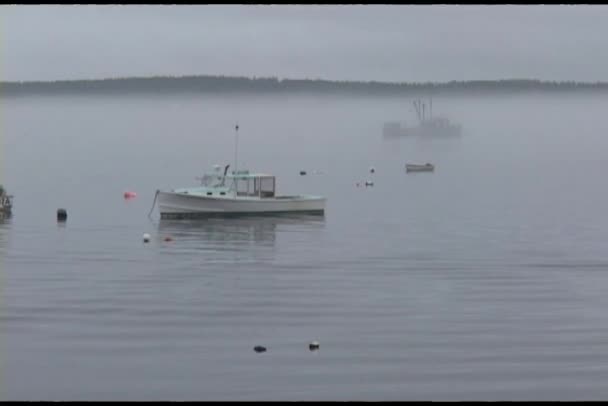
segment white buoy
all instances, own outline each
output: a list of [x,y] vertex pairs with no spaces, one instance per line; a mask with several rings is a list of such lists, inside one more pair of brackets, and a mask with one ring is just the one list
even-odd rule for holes
[[150,240],[150,235],[148,233],[144,233],[143,236],[143,241],[144,243],[148,243]]

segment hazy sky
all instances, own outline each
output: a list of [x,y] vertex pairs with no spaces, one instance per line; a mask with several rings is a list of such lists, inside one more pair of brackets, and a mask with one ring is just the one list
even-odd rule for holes
[[218,74],[230,75],[394,81],[436,81],[513,78],[532,78],[552,80],[608,81],[608,6],[378,6],[247,6],[243,5],[191,6],[15,6],[1,5],[0,10],[0,76],[2,80],[41,80],[163,75]]

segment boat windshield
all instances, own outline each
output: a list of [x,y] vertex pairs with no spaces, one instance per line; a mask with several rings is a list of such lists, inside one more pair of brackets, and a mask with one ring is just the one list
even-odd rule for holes
[[219,187],[224,185],[224,179],[225,179],[222,175],[212,174],[206,174],[202,177],[201,182],[202,186],[209,187]]

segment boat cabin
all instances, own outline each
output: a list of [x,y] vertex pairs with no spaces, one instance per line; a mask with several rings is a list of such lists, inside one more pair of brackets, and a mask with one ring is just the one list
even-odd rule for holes
[[230,176],[232,180],[237,196],[247,197],[270,198],[275,197],[275,183],[276,185],[275,177],[271,175],[254,173],[249,173],[249,171],[239,171],[237,172],[233,172]]
[[275,198],[276,183],[275,176],[261,173],[251,173],[247,170],[233,171],[227,174],[227,170],[222,173],[216,168],[215,173],[205,174],[201,179],[201,183],[202,189],[199,193],[209,196],[225,196],[259,198]]

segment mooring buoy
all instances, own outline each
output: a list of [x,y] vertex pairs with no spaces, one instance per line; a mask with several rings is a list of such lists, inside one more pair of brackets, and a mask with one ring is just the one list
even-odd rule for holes
[[57,220],[61,222],[66,221],[67,219],[67,213],[66,209],[61,208],[57,210]]

